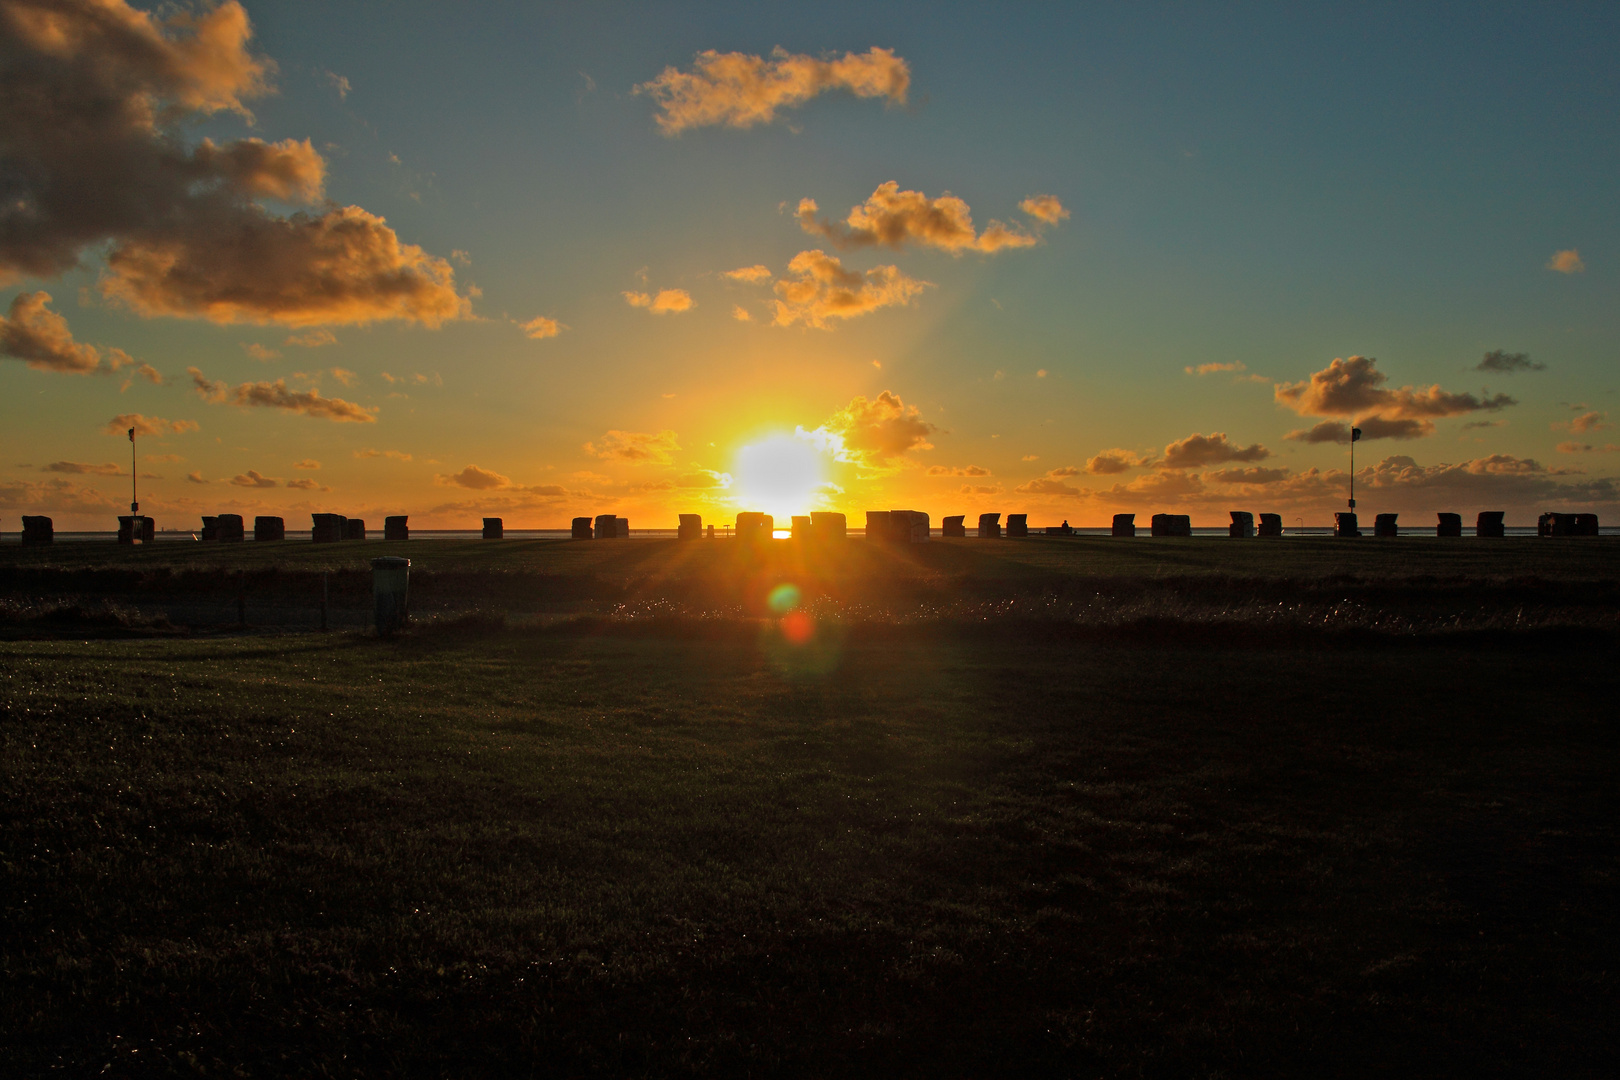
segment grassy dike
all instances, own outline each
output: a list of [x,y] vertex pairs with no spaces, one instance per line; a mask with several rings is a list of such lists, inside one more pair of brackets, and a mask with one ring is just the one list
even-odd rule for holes
[[[574,600],[650,613],[547,623],[447,617],[387,643],[363,634],[12,632],[0,642],[1,1063],[10,1075],[807,1075],[1613,1074],[1620,947],[1620,821],[1611,547],[1528,544],[1432,557],[1510,560],[1448,569],[1413,564],[1438,550],[1414,540],[1416,554],[1348,570],[1311,564],[1398,549],[1302,544],[1273,555],[1271,575],[1224,560],[1251,558],[1251,545],[1163,544],[1165,563],[1098,574],[1099,544],[937,545],[902,557],[853,543],[842,562],[809,567],[653,542],[508,550],[490,572],[573,580]],[[794,576],[823,604],[813,640],[798,646],[751,610],[758,585]],[[1357,608],[1353,634],[1305,633],[1315,622],[1250,620],[1275,594]],[[1467,597],[1554,611],[1524,631],[1482,610],[1483,632],[1449,632],[1432,615]],[[1062,618],[998,618],[1006,603],[1059,597]]]

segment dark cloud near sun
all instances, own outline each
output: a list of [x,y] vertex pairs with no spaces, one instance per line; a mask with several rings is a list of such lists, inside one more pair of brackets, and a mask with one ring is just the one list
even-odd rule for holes
[[469,301],[456,292],[450,264],[400,240],[381,218],[355,206],[322,208],[280,216],[260,202],[317,205],[324,191],[325,162],[307,139],[270,142],[255,138],[188,144],[183,131],[191,122],[229,112],[251,120],[247,102],[271,92],[274,62],[250,52],[251,23],[239,2],[153,14],[133,8],[122,0],[0,0],[0,281],[60,276],[106,245],[102,293],[143,315],[302,326],[398,319],[432,326],[470,314]]

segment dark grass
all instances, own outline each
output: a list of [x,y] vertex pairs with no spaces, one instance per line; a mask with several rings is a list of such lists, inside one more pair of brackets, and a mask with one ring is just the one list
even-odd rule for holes
[[[1426,563],[1428,540],[1379,563],[1321,541],[1246,564],[1253,545],[1162,542],[1171,571],[1130,570],[1143,545],[946,543],[903,554],[852,543],[840,561],[748,560],[728,545],[518,543],[470,579],[484,591],[388,642],[363,634],[243,634],[205,627],[177,640],[120,607],[20,599],[0,657],[0,1072],[9,1075],[906,1075],[911,1076],[1614,1075],[1620,953],[1613,608],[1615,544],[1511,541],[1460,567]],[[756,610],[765,583],[803,581],[824,616],[809,646],[791,646]],[[539,573],[573,578],[589,602],[547,620],[505,584]],[[63,559],[39,571],[121,571]],[[1310,616],[1261,618],[1280,602]]]
[[4,645],[5,1043],[13,1074],[156,1074],[200,1068],[251,1075],[890,1074],[912,1075],[1613,1074],[1616,963],[1615,656],[1418,644],[1406,650],[1121,647],[901,633],[845,636],[832,663],[803,663],[767,630],[686,640],[490,630],[471,638],[256,637],[186,642],[16,642]]

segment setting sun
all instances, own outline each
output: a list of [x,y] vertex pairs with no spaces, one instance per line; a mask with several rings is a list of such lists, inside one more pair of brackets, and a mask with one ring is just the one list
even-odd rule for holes
[[772,514],[784,528],[790,515],[808,513],[817,489],[826,481],[823,455],[810,443],[788,435],[779,435],[742,447],[736,454],[734,469],[738,505]]

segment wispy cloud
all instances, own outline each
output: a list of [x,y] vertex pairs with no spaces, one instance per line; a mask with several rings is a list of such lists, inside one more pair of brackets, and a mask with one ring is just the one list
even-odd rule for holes
[[1474,370],[1498,373],[1510,373],[1522,371],[1539,371],[1545,369],[1545,364],[1533,361],[1527,353],[1511,353],[1504,350],[1494,350],[1484,354],[1483,358]]
[[909,66],[889,49],[873,47],[864,54],[847,53],[840,59],[825,60],[775,49],[768,59],[755,55],[707,50],[696,55],[691,73],[668,67],[655,79],[636,86],[634,92],[652,97],[660,106],[656,121],[665,135],[674,136],[692,128],[719,124],[740,129],[774,121],[778,110],[796,107],[825,91],[842,88],[862,98],[885,98],[904,105],[910,82]]
[[648,464],[669,465],[680,448],[676,433],[668,430],[652,433],[608,430],[600,440],[582,444],[585,452],[599,458],[622,461],[633,464]]
[[373,423],[376,419],[376,409],[364,407],[342,399],[325,397],[315,390],[291,390],[283,380],[242,383],[232,389],[225,381],[209,381],[196,367],[189,367],[186,372],[192,377],[195,392],[205,400],[215,403],[227,403],[246,408],[255,407],[274,408],[339,422]]
[[554,318],[538,316],[526,322],[518,323],[519,327],[528,338],[540,340],[559,336],[564,326]]
[[1568,249],[1555,252],[1545,265],[1545,269],[1564,274],[1575,274],[1585,272],[1586,266],[1577,249]]
[[124,437],[129,429],[134,429],[137,437],[161,436],[167,434],[182,434],[199,430],[199,423],[188,420],[169,420],[159,417],[148,417],[138,413],[116,415],[101,428],[105,435]]

